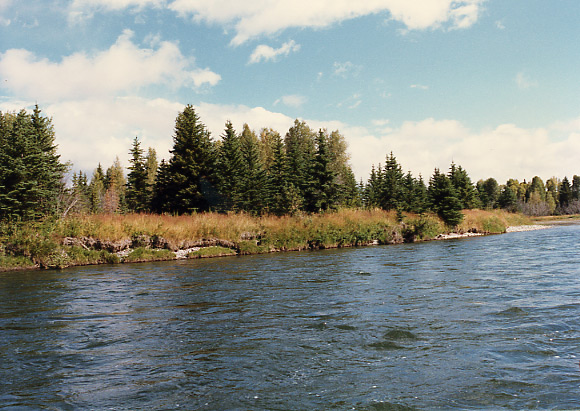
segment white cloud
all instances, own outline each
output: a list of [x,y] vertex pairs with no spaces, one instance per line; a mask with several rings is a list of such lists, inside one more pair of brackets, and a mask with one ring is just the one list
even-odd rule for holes
[[249,61],[250,64],[257,63],[264,61],[274,61],[280,56],[288,56],[292,52],[296,52],[300,49],[300,45],[296,44],[294,40],[290,40],[290,41],[283,44],[280,48],[276,49],[266,45],[258,45],[251,55]]
[[537,81],[536,81],[524,73],[522,72],[518,72],[515,79],[517,85],[519,89],[524,90],[535,87],[539,86],[538,85]]
[[[353,168],[357,176],[361,176],[366,180],[370,171],[370,164],[384,164],[386,154],[392,151],[404,170],[409,170],[417,177],[420,173],[427,182],[435,167],[446,172],[452,160],[466,169],[474,182],[482,178],[494,177],[501,185],[509,178],[524,179],[528,180],[537,175],[544,179],[554,176],[561,178],[579,173],[576,160],[568,153],[580,151],[580,118],[555,124],[547,128],[529,129],[520,128],[512,124],[503,124],[491,129],[474,132],[455,120],[436,120],[432,118],[417,122],[405,122],[399,127],[387,129],[380,134],[376,134],[367,130],[348,130],[344,133],[349,143]],[[551,134],[562,135],[562,129],[567,133],[560,140],[550,139]]]
[[19,49],[11,49],[0,55],[0,76],[8,81],[4,85],[15,94],[22,97],[47,101],[113,95],[125,92],[134,92],[145,86],[154,85],[163,85],[176,88],[189,86],[197,88],[203,85],[213,86],[220,80],[220,76],[207,69],[193,68],[193,60],[184,57],[175,43],[162,41],[156,49],[140,48],[132,42],[133,32],[125,30],[116,43],[106,50],[93,55],[78,53],[63,58],[61,62],[54,62],[39,58],[30,51]]
[[504,30],[505,28],[505,26],[501,20],[499,20],[495,22],[496,26],[499,30]]
[[7,17],[6,18],[7,10],[9,9],[13,2],[12,0],[0,0],[0,26],[9,26],[11,23],[11,19]]
[[72,161],[75,170],[83,170],[90,174],[99,162],[105,167],[110,166],[117,155],[124,166],[128,166],[129,151],[132,139],[138,135],[143,147],[152,147],[156,149],[159,157],[168,157],[168,151],[171,147],[174,122],[177,115],[184,108],[183,104],[160,99],[149,100],[137,97],[127,97],[123,98],[94,98],[78,101],[59,102],[40,109],[53,118],[59,153],[63,161]]
[[344,62],[334,62],[333,67],[333,71],[334,75],[341,77],[345,79],[350,76],[357,76],[360,72],[362,70],[362,66],[356,65],[349,61]]
[[140,11],[147,7],[161,7],[166,4],[166,0],[74,0],[69,7],[68,17],[70,22],[74,24],[83,22],[86,19],[92,18],[95,12],[102,11],[116,11],[128,9],[132,11]]
[[418,89],[423,90],[428,90],[429,88],[428,86],[419,84],[413,84],[409,86],[411,87],[410,88]]
[[287,95],[282,97],[274,102],[274,105],[281,103],[289,107],[298,108],[302,106],[306,101],[306,97],[299,95]]
[[471,26],[478,19],[484,0],[368,0],[364,1],[334,0],[257,0],[249,2],[242,2],[238,0],[74,0],[69,11],[72,20],[85,18],[100,10],[140,9],[144,7],[167,7],[183,17],[192,17],[194,21],[233,27],[236,33],[232,41],[232,45],[240,45],[251,39],[266,35],[273,35],[291,27],[308,28],[325,28],[342,21],[373,14],[388,13],[390,19],[403,23],[408,30],[420,30],[445,26],[453,28],[465,28]]

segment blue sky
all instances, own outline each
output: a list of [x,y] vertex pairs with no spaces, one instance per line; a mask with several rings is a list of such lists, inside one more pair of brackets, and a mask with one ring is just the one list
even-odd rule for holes
[[156,147],[159,157],[168,157],[176,114],[191,103],[216,139],[229,119],[239,131],[246,122],[257,132],[267,126],[285,134],[296,118],[304,120],[314,129],[340,130],[348,142],[352,166],[358,178],[367,179],[371,164],[380,164],[391,150],[405,169],[428,178],[436,167],[447,170],[452,160],[465,168],[474,181],[492,176],[502,183],[508,178],[527,179],[580,175],[580,22],[580,3],[576,0],[413,0],[367,0],[359,2],[344,0],[53,0],[0,0],[0,111],[11,111],[32,107],[36,102],[53,119],[61,157],[90,174],[99,162],[107,168],[118,155],[126,167],[131,140],[137,135],[145,146]]

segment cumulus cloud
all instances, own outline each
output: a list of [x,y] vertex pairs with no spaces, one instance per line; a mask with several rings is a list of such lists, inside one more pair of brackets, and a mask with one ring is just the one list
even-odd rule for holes
[[92,13],[97,10],[118,10],[128,8],[137,9],[148,6],[159,7],[165,6],[185,18],[193,18],[194,21],[233,27],[236,33],[232,41],[232,45],[240,45],[251,39],[266,35],[272,35],[292,27],[307,28],[324,28],[342,21],[373,14],[383,13],[388,14],[389,19],[403,23],[408,30],[438,28],[446,25],[452,28],[466,28],[475,23],[479,16],[484,0],[392,0],[349,1],[345,0],[260,0],[249,2],[242,2],[238,0],[75,0],[70,9],[71,18],[78,18]]
[[306,97],[299,95],[287,95],[282,97],[274,102],[274,105],[279,105],[277,104],[281,103],[289,107],[298,108],[302,106],[306,101]]
[[[418,122],[405,122],[398,127],[392,127],[375,133],[365,129],[345,129],[354,171],[357,175],[367,179],[371,164],[384,164],[386,154],[392,151],[404,170],[409,170],[417,177],[420,173],[427,182],[436,167],[446,172],[452,160],[466,169],[473,181],[493,177],[501,184],[509,178],[524,179],[528,180],[537,175],[544,179],[554,176],[561,178],[578,174],[576,160],[567,153],[580,151],[580,118],[555,124],[547,128],[527,129],[511,124],[501,124],[492,129],[472,131],[456,120],[438,120],[429,118]],[[549,135],[557,133],[562,136],[562,129],[567,133],[559,140],[551,139]],[[540,152],[536,147],[543,147]]]
[[290,41],[283,44],[280,48],[276,49],[266,45],[258,45],[251,55],[249,61],[250,64],[257,63],[264,61],[274,61],[280,56],[288,56],[292,52],[296,52],[300,49],[300,45],[296,44],[294,40],[290,40]]
[[31,52],[23,49],[11,49],[0,55],[0,76],[7,80],[5,84],[13,93],[22,97],[50,101],[86,97],[103,96],[138,90],[143,87],[151,85],[164,85],[172,87],[193,87],[198,88],[204,85],[214,86],[220,79],[219,75],[208,70],[193,67],[193,61],[183,56],[176,44],[171,42],[161,42],[156,49],[140,48],[132,42],[133,32],[125,30],[115,43],[107,50],[91,55],[84,53],[78,53],[65,57],[59,63],[40,58]]

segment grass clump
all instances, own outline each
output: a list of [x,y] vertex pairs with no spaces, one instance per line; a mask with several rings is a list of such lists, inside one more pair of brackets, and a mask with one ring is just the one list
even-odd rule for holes
[[68,258],[68,266],[101,264],[115,264],[120,262],[120,258],[116,255],[105,250],[94,250],[76,246],[69,246],[66,251]]
[[176,258],[174,253],[169,250],[164,250],[150,249],[142,247],[138,247],[126,256],[123,260],[125,262],[137,262],[160,261],[171,260]]
[[229,248],[218,246],[211,246],[209,247],[204,247],[192,252],[188,254],[187,258],[202,258],[213,257],[230,256],[237,255],[237,252],[234,250]]

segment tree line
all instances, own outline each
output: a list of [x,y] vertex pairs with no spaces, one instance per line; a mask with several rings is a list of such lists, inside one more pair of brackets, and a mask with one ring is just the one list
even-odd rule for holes
[[528,183],[511,179],[501,186],[493,177],[473,183],[465,169],[452,163],[447,173],[435,169],[427,184],[423,179],[404,172],[393,153],[387,154],[384,165],[372,166],[368,180],[357,182],[350,166],[345,138],[339,131],[313,130],[303,121],[297,120],[284,136],[271,129],[262,129],[257,135],[246,123],[239,133],[228,120],[219,139],[214,139],[190,104],[177,115],[169,159],[158,162],[155,149],[144,150],[137,136],[132,142],[128,169],[124,170],[118,158],[106,170],[99,164],[90,177],[82,171],[72,174],[72,184],[65,184],[65,176],[72,165],[62,163],[56,151],[55,135],[51,119],[43,116],[37,105],[30,115],[24,109],[18,113],[0,113],[0,220],[29,220],[52,214],[145,212],[183,214],[203,211],[236,212],[283,215],[301,212],[313,213],[347,207],[362,207],[418,213],[435,212],[450,226],[458,225],[462,218],[461,209],[482,208],[500,208],[537,215],[580,212],[580,177],[574,176],[572,180],[551,178],[544,183],[537,175]]

